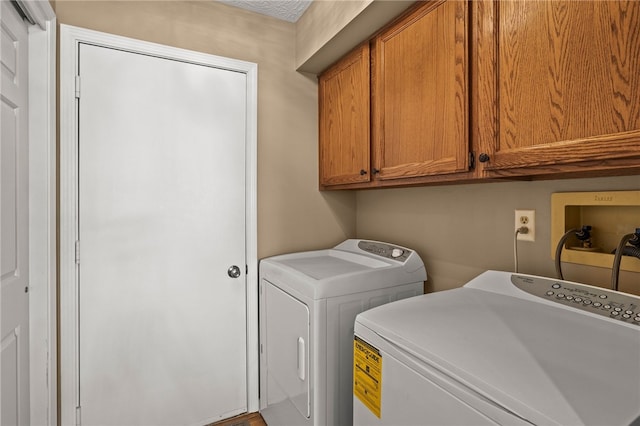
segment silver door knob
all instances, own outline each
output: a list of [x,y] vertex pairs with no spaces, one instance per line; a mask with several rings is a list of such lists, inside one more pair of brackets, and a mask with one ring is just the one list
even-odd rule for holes
[[230,267],[227,272],[228,272],[229,277],[234,278],[238,278],[241,274],[240,268],[238,266],[234,265]]

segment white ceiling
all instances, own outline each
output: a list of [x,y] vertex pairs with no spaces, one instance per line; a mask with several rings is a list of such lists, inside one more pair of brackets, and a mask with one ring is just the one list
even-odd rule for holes
[[312,0],[217,0],[223,3],[244,9],[290,22],[296,22],[304,12],[310,4]]

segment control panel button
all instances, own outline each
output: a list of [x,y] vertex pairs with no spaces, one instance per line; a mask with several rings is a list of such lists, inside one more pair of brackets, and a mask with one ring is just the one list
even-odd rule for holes
[[[596,315],[613,319],[624,322],[629,326],[640,327],[640,299],[636,296],[581,284],[565,282],[560,280],[513,274],[510,281],[517,288],[537,297],[546,299],[546,303],[554,303],[562,305],[564,309],[575,309],[585,311]],[[390,247],[387,255],[391,256],[391,249],[396,247]]]

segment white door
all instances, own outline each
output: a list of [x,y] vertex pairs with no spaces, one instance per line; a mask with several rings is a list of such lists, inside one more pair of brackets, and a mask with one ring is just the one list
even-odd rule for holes
[[[79,48],[79,188],[78,192],[79,278],[79,390],[80,416],[82,425],[169,425],[204,424],[247,411],[246,357],[245,202],[246,74],[82,43]],[[233,279],[227,270],[236,264],[241,276]]]
[[0,176],[1,182],[0,217],[0,237],[1,241],[0,254],[1,317],[0,321],[1,335],[1,391],[1,426],[29,425],[29,315],[28,292],[29,281],[28,248],[28,50],[28,34],[26,25],[9,2],[3,1],[1,5],[1,90],[1,126]]

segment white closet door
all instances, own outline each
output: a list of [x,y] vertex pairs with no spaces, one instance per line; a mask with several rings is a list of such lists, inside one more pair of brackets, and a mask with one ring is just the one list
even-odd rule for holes
[[[245,180],[246,74],[86,44],[81,44],[79,55],[79,362],[81,421],[83,425],[170,425],[203,424],[247,411],[246,367]],[[232,279],[227,271],[233,265],[239,266],[240,276]]]
[[0,192],[0,287],[1,315],[0,322],[1,406],[1,425],[29,425],[29,296],[28,197],[28,36],[26,25],[9,2],[1,1],[1,29],[1,87],[1,107]]

